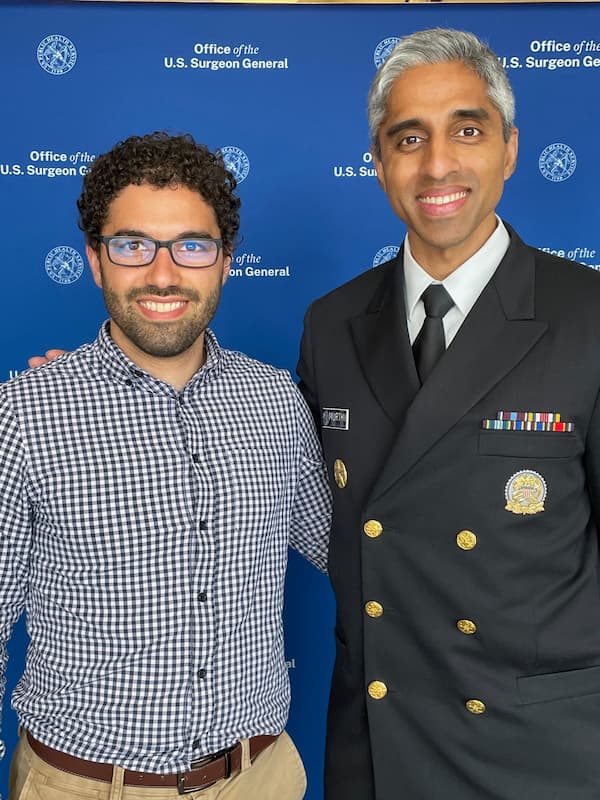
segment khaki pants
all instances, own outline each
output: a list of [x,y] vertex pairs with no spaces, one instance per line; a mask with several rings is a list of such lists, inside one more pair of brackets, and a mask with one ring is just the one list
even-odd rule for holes
[[[183,796],[179,795],[176,788],[158,789],[123,786],[123,768],[115,767],[111,784],[72,775],[52,767],[37,756],[31,749],[25,736],[21,736],[11,764],[9,800],[174,800]],[[185,795],[190,800],[303,800],[306,788],[306,776],[301,759],[290,737],[284,732],[250,764],[248,740],[242,740],[242,771],[234,777],[219,781],[206,789]]]

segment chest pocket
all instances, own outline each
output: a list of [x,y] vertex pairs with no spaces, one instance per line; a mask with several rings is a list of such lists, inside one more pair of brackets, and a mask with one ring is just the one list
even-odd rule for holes
[[294,477],[290,474],[291,467],[283,452],[274,449],[258,448],[232,448],[226,452],[226,471],[224,477],[225,494],[229,502],[229,512],[236,527],[252,534],[256,529],[268,523],[278,511],[288,492],[288,483]]
[[555,432],[511,431],[483,431],[479,433],[478,446],[478,453],[482,455],[533,458],[572,458],[578,454],[580,447],[578,437],[573,433]]

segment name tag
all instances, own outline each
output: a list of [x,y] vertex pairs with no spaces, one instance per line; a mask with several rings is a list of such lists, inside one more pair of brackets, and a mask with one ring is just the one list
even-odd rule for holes
[[335,408],[322,408],[322,429],[349,430],[349,409]]

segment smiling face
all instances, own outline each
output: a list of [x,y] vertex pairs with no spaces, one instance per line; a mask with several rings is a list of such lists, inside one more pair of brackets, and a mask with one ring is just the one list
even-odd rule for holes
[[484,244],[496,227],[495,210],[502,194],[504,182],[514,171],[517,153],[517,131],[513,127],[508,142],[504,142],[501,116],[488,97],[486,83],[460,61],[412,67],[395,80],[388,99],[387,112],[379,132],[380,154],[373,152],[378,179],[394,211],[407,225],[411,250],[418,263],[434,277],[441,279],[462,264]]
[[[98,252],[88,245],[87,254],[95,281],[102,289],[110,320],[110,335],[132,361],[156,376],[182,386],[204,362],[204,332],[217,308],[222,287],[228,275],[231,259],[220,251],[216,263],[208,268],[196,269],[175,265],[167,248],[159,248],[155,259],[151,264],[141,267],[117,266],[109,260],[105,245],[101,244]],[[160,240],[201,237],[220,238],[220,232],[213,209],[196,193],[184,186],[158,188],[147,184],[126,186],[112,201],[101,235],[135,234]]]

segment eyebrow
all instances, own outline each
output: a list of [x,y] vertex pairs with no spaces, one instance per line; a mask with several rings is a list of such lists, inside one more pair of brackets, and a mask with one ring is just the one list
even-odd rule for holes
[[[451,113],[451,119],[470,119],[482,121],[486,121],[490,119],[490,113],[483,107],[469,109],[457,109]],[[408,129],[425,127],[423,121],[418,118],[412,118],[410,119],[402,120],[390,126],[385,133],[386,137],[391,138],[398,134]]]
[[[177,234],[173,239],[210,238],[215,238],[207,230],[188,230]],[[148,233],[137,229],[129,229],[122,228],[109,235],[114,236],[133,236],[141,238],[155,239],[157,238]]]

